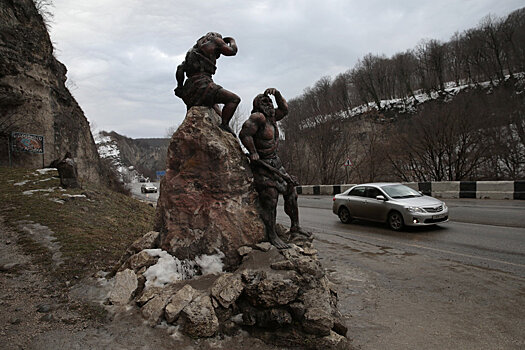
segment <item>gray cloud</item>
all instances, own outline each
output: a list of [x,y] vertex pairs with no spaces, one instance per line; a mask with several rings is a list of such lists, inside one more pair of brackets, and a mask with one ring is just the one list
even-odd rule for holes
[[244,1],[222,0],[209,1],[165,0],[146,1],[138,0],[93,0],[82,2],[66,0],[55,0],[55,16],[50,35],[57,49],[57,56],[68,68],[68,77],[77,87],[73,93],[89,118],[99,129],[116,131],[131,137],[163,137],[167,128],[180,123],[185,116],[185,105],[172,93],[175,86],[174,71],[188,50],[200,36],[212,30],[236,38],[240,51],[236,57],[221,57],[218,61],[218,70],[214,78],[217,83],[241,96],[243,105],[251,107],[251,101],[256,94],[271,86],[280,89],[285,97],[292,98],[323,76],[338,74],[352,67],[359,58],[370,52],[389,55],[412,48],[423,38],[448,40],[453,33],[473,27],[487,14],[503,16],[523,5],[522,0],[483,0],[397,1],[375,0],[362,1],[348,0],[290,0]]

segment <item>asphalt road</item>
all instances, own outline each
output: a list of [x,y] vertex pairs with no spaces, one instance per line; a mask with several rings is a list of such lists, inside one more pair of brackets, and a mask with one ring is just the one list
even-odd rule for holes
[[[361,222],[345,225],[331,212],[332,198],[325,196],[301,196],[299,200],[301,225],[315,234],[314,244],[330,280],[335,284],[339,299],[338,306],[344,318],[354,345],[361,350],[452,349],[525,349],[525,319],[522,314],[525,307],[525,201],[463,200],[447,200],[451,220],[438,226],[409,228],[402,232],[394,232],[382,224]],[[278,221],[288,227],[289,221],[281,205],[278,209]]]
[[[347,225],[341,223],[336,215],[332,213],[332,196],[300,196],[299,200],[301,225],[317,233],[319,238],[330,238],[340,240],[353,240],[381,246],[402,249],[407,252],[427,255],[451,260],[480,267],[496,269],[525,277],[525,201],[470,200],[466,199],[446,200],[450,213],[450,221],[439,225],[414,228],[410,227],[401,232],[392,232],[386,225],[357,221]],[[281,206],[278,212],[278,220],[286,225],[290,223]]]
[[[128,186],[131,190],[132,193],[135,197],[149,202],[156,203],[159,195],[159,192],[155,193],[147,193],[145,194],[141,193],[141,186],[145,183],[132,183],[128,184]],[[160,182],[150,182],[155,186],[160,190]]]

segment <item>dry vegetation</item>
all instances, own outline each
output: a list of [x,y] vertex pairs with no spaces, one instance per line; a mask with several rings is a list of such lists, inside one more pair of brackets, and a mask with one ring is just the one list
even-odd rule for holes
[[[138,237],[151,230],[154,216],[154,209],[150,206],[125,195],[104,188],[86,185],[84,189],[61,191],[56,171],[40,174],[34,170],[15,168],[0,168],[0,211],[9,226],[18,229],[20,221],[26,220],[46,226],[53,231],[59,244],[65,263],[57,267],[51,264],[51,252],[33,240],[28,233],[21,234],[21,242],[26,250],[40,263],[50,267],[49,272],[60,281],[78,279],[92,274],[99,270],[109,270],[118,260],[128,246]],[[27,191],[52,188],[52,192],[35,191],[31,194],[23,194]],[[82,194],[86,197],[68,197]],[[59,201],[64,201],[62,205]]]
[[[300,179],[301,184],[329,184],[392,180],[417,181],[525,179],[525,66],[525,7],[502,18],[486,16],[477,27],[454,35],[448,43],[431,40],[422,41],[416,48],[390,57],[368,54],[351,69],[333,79],[325,76],[300,96],[289,101],[290,115],[283,120],[282,127],[285,139],[279,153],[286,168]],[[353,163],[347,179],[343,164],[348,157]],[[457,95],[451,94],[451,88],[470,86]],[[359,106],[369,106],[357,112]],[[395,104],[384,102],[396,100]]]

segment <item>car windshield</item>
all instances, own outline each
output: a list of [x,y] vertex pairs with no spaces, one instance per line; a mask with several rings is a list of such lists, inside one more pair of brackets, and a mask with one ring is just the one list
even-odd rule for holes
[[409,187],[399,184],[395,184],[397,185],[390,185],[382,186],[381,188],[391,197],[396,199],[405,198],[421,197],[422,195],[418,192]]

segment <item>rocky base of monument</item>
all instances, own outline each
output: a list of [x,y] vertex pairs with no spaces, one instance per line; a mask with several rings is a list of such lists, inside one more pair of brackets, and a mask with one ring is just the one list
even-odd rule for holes
[[[352,349],[346,335],[347,329],[337,308],[337,294],[321,266],[315,249],[311,242],[299,242],[288,249],[278,250],[267,242],[239,248],[238,252],[241,263],[233,272],[219,272],[221,255],[196,257],[195,261],[180,261],[166,252],[156,248],[158,244],[158,232],[150,232],[133,244],[122,258],[114,278],[114,286],[109,295],[108,302],[114,305],[123,305],[133,304],[140,309],[142,316],[152,325],[166,323],[178,326],[183,333],[194,338],[235,335],[242,329],[272,345],[308,349]],[[280,226],[280,234],[285,231]]]

